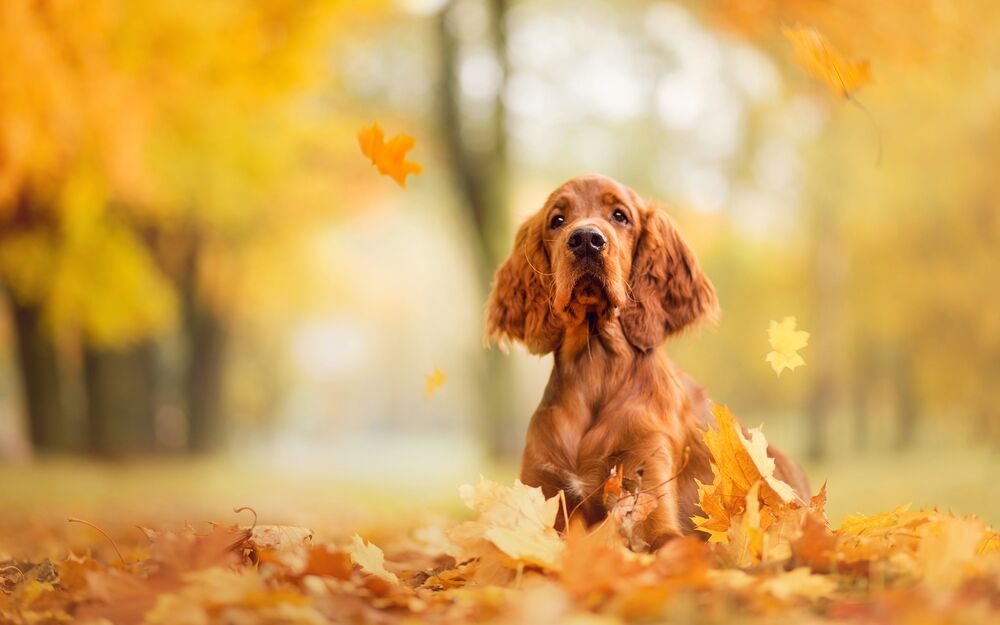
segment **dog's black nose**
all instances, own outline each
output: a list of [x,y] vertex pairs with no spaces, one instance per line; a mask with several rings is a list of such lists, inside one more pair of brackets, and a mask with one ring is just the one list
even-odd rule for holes
[[591,255],[597,255],[605,246],[607,242],[603,234],[596,227],[582,227],[573,230],[568,239],[568,247],[577,257],[581,257]]

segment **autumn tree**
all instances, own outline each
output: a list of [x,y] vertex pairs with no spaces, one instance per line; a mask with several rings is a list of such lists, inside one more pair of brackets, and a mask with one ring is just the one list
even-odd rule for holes
[[369,6],[319,0],[290,6],[279,2],[242,2],[195,9],[180,2],[124,3],[108,0],[86,7],[64,2],[3,5],[0,42],[7,63],[0,79],[0,273],[15,315],[25,400],[35,449],[50,450],[81,442],[61,440],[74,430],[60,389],[76,372],[82,373],[91,449],[114,456],[153,448],[160,367],[158,341],[179,329],[186,343],[181,375],[190,446],[201,450],[218,446],[224,432],[220,392],[226,347],[224,321],[239,295],[239,256],[271,228],[280,205],[279,182],[290,185],[304,170],[301,159],[304,150],[322,151],[306,131],[324,125],[308,115],[309,96],[327,73],[323,52],[349,16]]

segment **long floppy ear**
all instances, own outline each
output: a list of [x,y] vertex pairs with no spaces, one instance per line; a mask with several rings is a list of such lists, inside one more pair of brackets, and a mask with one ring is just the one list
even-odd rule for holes
[[655,348],[670,335],[677,333],[705,318],[714,319],[718,312],[718,305],[714,287],[702,271],[694,254],[668,216],[653,205],[645,210],[640,238],[633,260],[630,282],[634,299],[621,313],[623,328],[630,343],[638,349],[645,351]]
[[510,256],[496,272],[488,304],[486,331],[486,340],[500,342],[505,339],[521,341],[532,354],[544,354],[554,351],[561,340],[562,328],[550,308],[553,284],[551,265],[543,244],[540,220],[537,216],[529,219],[518,230]]

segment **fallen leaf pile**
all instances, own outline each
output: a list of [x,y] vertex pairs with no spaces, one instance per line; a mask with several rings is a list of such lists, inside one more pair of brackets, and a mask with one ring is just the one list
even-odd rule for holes
[[516,481],[511,487],[484,480],[460,488],[460,497],[473,514],[469,520],[449,525],[401,529],[379,535],[378,544],[359,535],[319,539],[309,528],[272,525],[190,527],[140,530],[115,537],[115,548],[94,553],[68,553],[56,560],[0,560],[0,623],[150,623],[180,625],[208,623],[521,623],[589,625],[623,623],[1000,623],[1000,536],[975,517],[960,517],[933,509],[913,511],[904,506],[879,515],[849,517],[833,529],[824,515],[825,487],[810,501],[801,501],[777,475],[760,430],[743,431],[726,408],[716,409],[716,427],[704,436],[713,456],[713,483],[698,485],[703,515],[694,520],[707,541],[695,536],[673,539],[655,553],[638,553],[627,548],[627,514],[613,514],[631,493],[618,471],[610,475],[604,492],[611,513],[606,521],[589,529],[572,517],[563,533],[555,530],[566,513],[561,496],[546,499],[541,491]]

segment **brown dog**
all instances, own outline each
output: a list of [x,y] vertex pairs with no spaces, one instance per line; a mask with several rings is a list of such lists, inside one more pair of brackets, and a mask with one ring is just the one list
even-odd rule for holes
[[[635,530],[638,537],[655,549],[673,536],[692,531],[691,517],[698,513],[696,478],[711,483],[710,455],[701,436],[711,421],[710,403],[701,388],[674,365],[659,347],[666,338],[717,314],[716,292],[668,215],[619,183],[600,174],[573,178],[553,192],[542,208],[519,228],[510,257],[497,271],[488,307],[487,336],[492,340],[517,340],[535,354],[554,353],[554,367],[542,399],[530,422],[520,476],[524,483],[542,488],[547,497],[565,491],[570,510],[578,509],[591,524],[607,515],[600,492],[613,467],[623,466],[625,478],[653,492],[659,504]],[[808,484],[800,467],[772,447],[768,452],[776,461],[776,475],[793,486],[802,498],[808,497]]]

